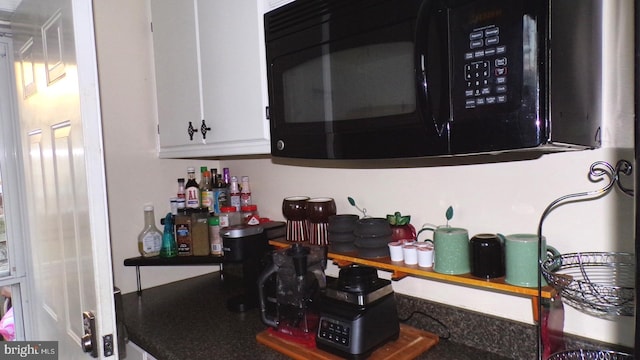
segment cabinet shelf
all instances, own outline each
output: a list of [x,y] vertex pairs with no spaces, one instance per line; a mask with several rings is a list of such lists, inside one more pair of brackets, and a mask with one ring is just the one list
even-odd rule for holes
[[[531,298],[532,302],[533,315],[534,321],[539,321],[538,306],[539,296],[545,299],[551,299],[556,291],[550,286],[543,287],[539,294],[538,287],[531,288],[512,285],[505,282],[503,277],[491,279],[482,279],[474,277],[470,274],[452,275],[438,273],[429,268],[425,268],[414,265],[408,265],[401,262],[395,262],[390,260],[390,256],[372,259],[359,258],[356,253],[339,253],[329,252],[328,256],[337,266],[342,267],[348,266],[352,264],[356,264],[374,267],[378,269],[392,272],[392,280],[398,280],[408,276],[413,276],[450,283],[457,285],[482,289]],[[270,245],[281,248],[290,246],[292,243],[281,238],[270,240]]]

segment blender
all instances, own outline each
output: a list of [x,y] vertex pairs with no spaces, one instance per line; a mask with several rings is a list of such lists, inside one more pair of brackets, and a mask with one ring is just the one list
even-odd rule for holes
[[300,243],[295,243],[290,247],[272,252],[273,263],[260,276],[258,280],[259,299],[261,310],[261,317],[263,322],[270,327],[268,331],[276,336],[311,347],[315,347],[315,334],[317,330],[319,316],[318,312],[314,307],[314,301],[320,290],[325,288],[326,282],[324,271],[326,264],[325,251],[323,247],[314,245],[304,245]]

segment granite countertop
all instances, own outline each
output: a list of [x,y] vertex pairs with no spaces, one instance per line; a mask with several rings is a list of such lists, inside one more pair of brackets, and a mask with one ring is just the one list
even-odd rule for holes
[[[123,295],[124,319],[128,332],[129,339],[159,360],[240,359],[286,359],[289,358],[256,341],[256,335],[267,328],[260,320],[259,312],[256,308],[243,313],[230,312],[226,306],[226,300],[237,292],[236,281],[232,281],[228,276],[224,282],[217,272],[143,290],[141,296],[134,292]],[[448,340],[441,340],[437,345],[421,355],[418,359],[459,360],[503,360],[507,358]]]

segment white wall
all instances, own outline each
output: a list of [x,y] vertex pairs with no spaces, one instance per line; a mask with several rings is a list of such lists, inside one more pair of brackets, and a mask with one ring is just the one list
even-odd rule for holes
[[[501,233],[536,232],[540,216],[547,205],[561,195],[598,188],[601,184],[590,183],[586,175],[592,162],[602,159],[614,163],[620,159],[633,160],[633,127],[632,44],[630,38],[619,35],[621,29],[631,32],[631,1],[607,2],[607,11],[618,16],[614,24],[604,24],[609,31],[606,41],[611,48],[603,64],[609,78],[606,83],[604,149],[547,155],[535,160],[504,162],[480,165],[429,166],[426,162],[410,163],[411,167],[376,169],[345,169],[338,166],[322,167],[310,162],[293,165],[276,164],[270,159],[252,159],[215,161],[159,160],[156,155],[155,132],[156,121],[148,12],[146,2],[113,0],[108,3],[95,1],[104,126],[115,282],[125,293],[135,290],[135,270],[122,266],[123,258],[137,256],[136,237],[142,226],[142,203],[150,201],[167,212],[166,200],[175,192],[175,178],[184,175],[186,167],[204,165],[231,168],[232,175],[250,175],[254,202],[258,204],[261,215],[282,221],[280,206],[283,198],[292,195],[329,196],[335,198],[339,213],[358,213],[346,201],[350,195],[373,216],[380,216],[397,211],[412,215],[412,223],[417,226],[427,222],[443,224],[445,210],[450,204],[455,208],[454,225],[467,228],[470,234],[485,232]],[[633,251],[633,200],[615,192],[602,199],[565,205],[552,212],[546,221],[543,231],[549,242],[563,253],[579,251]],[[528,299],[409,277],[393,284],[396,291],[524,322],[531,322],[531,303]],[[600,320],[567,307],[565,331],[594,339],[633,346],[633,319]],[[210,268],[142,268],[143,285],[149,286],[200,274]],[[328,273],[336,274],[333,266]]]
[[[218,167],[218,161],[174,160],[162,160],[157,158],[156,135],[157,120],[155,99],[151,35],[147,1],[136,1],[118,0],[109,2],[99,1],[94,2],[97,44],[105,145],[105,154],[114,276],[114,283],[124,294],[136,290],[135,268],[123,266],[123,259],[139,256],[137,248],[137,236],[144,226],[143,205],[148,202],[154,204],[158,227],[159,221],[169,210],[169,199],[177,192],[177,178],[186,176],[187,166],[198,166]],[[217,270],[217,266],[198,266],[194,267],[141,267],[142,287],[149,287]]]

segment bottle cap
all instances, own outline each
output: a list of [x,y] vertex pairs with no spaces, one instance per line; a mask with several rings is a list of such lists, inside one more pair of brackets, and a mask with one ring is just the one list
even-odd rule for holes
[[204,172],[208,170],[206,166],[201,166],[200,169],[201,174],[203,172]]
[[195,168],[193,167],[188,167],[187,170],[188,173],[195,173]]
[[213,216],[208,218],[208,225],[211,226],[219,226],[219,218],[217,216]]
[[236,212],[236,207],[234,206],[224,206],[220,208],[221,213],[222,212]]
[[253,204],[249,205],[247,205],[241,206],[241,210],[244,211],[257,211],[257,205]]
[[145,205],[144,206],[144,211],[152,211],[154,210],[154,206],[151,204],[147,204]]

